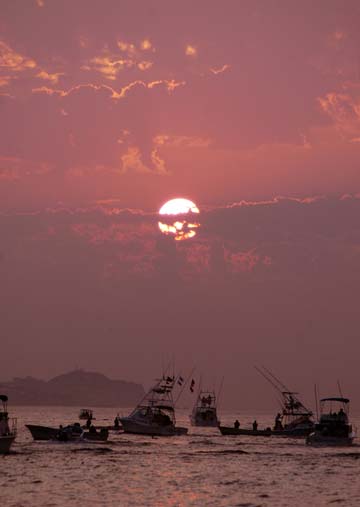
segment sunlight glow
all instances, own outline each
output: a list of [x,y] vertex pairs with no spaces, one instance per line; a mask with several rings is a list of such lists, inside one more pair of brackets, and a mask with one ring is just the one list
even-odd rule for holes
[[161,215],[168,215],[185,214],[189,212],[195,213],[199,213],[198,207],[191,201],[187,199],[183,198],[175,198],[167,202],[160,208],[159,213]]
[[164,204],[159,211],[159,214],[162,215],[162,221],[157,222],[161,232],[166,235],[172,235],[176,241],[180,241],[194,237],[196,233],[195,229],[200,227],[200,223],[194,221],[188,222],[185,216],[181,221],[180,217],[175,220],[171,216],[176,215],[199,214],[199,208],[190,200],[182,198],[177,198],[169,201]]

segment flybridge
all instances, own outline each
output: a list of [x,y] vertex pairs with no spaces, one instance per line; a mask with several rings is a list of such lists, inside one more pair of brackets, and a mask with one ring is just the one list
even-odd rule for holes
[[300,400],[298,397],[298,393],[291,390],[278,378],[268,369],[264,366],[260,367],[255,366],[255,368],[274,388],[281,396],[280,400],[280,404],[284,415],[287,413],[294,415],[294,414],[301,415],[307,415],[312,416],[313,412],[306,407]]

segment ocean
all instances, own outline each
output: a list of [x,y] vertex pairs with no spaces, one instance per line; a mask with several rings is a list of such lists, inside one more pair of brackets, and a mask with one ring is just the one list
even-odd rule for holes
[[[306,446],[304,440],[276,437],[221,436],[217,429],[193,428],[189,425],[188,410],[179,410],[177,414],[178,425],[189,427],[189,435],[176,437],[143,437],[110,432],[108,442],[102,443],[34,442],[24,424],[38,424],[54,426],[78,421],[78,409],[74,407],[11,407],[10,416],[17,417],[18,435],[10,455],[1,457],[0,480],[0,503],[2,507],[101,507],[153,506],[158,507],[222,506],[227,507],[270,507],[342,505],[348,507],[360,505],[360,484],[359,480],[360,448],[356,440],[354,446],[341,448],[315,448]],[[94,408],[95,424],[111,425],[117,413],[127,415],[131,409]],[[221,415],[222,424],[231,424],[238,418],[242,427],[250,426],[254,416],[228,412]],[[260,428],[272,425],[274,416],[256,414]],[[359,426],[360,418],[352,418],[353,424]]]

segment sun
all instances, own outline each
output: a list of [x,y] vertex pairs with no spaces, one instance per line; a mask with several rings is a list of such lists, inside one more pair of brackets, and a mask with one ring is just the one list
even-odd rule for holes
[[[172,235],[176,241],[188,239],[194,237],[196,234],[196,230],[201,224],[196,220],[189,220],[188,215],[199,214],[200,210],[195,203],[188,199],[182,198],[175,198],[166,202],[159,210],[159,215],[161,215],[161,219],[158,223],[159,228],[162,233],[166,235]],[[174,216],[178,216],[175,220]]]
[[170,215],[185,214],[191,211],[191,212],[195,213],[199,213],[198,207],[190,200],[183,198],[175,198],[168,201],[160,208],[159,213],[161,215]]

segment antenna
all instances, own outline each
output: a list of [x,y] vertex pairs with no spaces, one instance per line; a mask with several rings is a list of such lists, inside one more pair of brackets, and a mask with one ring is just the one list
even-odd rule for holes
[[[337,379],[337,384],[339,392],[341,398],[344,398],[340,383],[339,379],[338,381]],[[346,407],[345,404],[343,402],[343,408],[345,411]]]
[[314,390],[315,400],[316,412],[317,420],[319,420],[319,415],[318,398],[317,386],[318,385],[314,384]]
[[337,380],[337,384],[340,396],[342,398],[344,397],[342,391],[341,386],[339,380]]
[[224,379],[224,375],[221,380],[220,386],[218,392],[216,401],[216,405],[217,407],[219,406],[220,396],[222,392],[223,385]]

